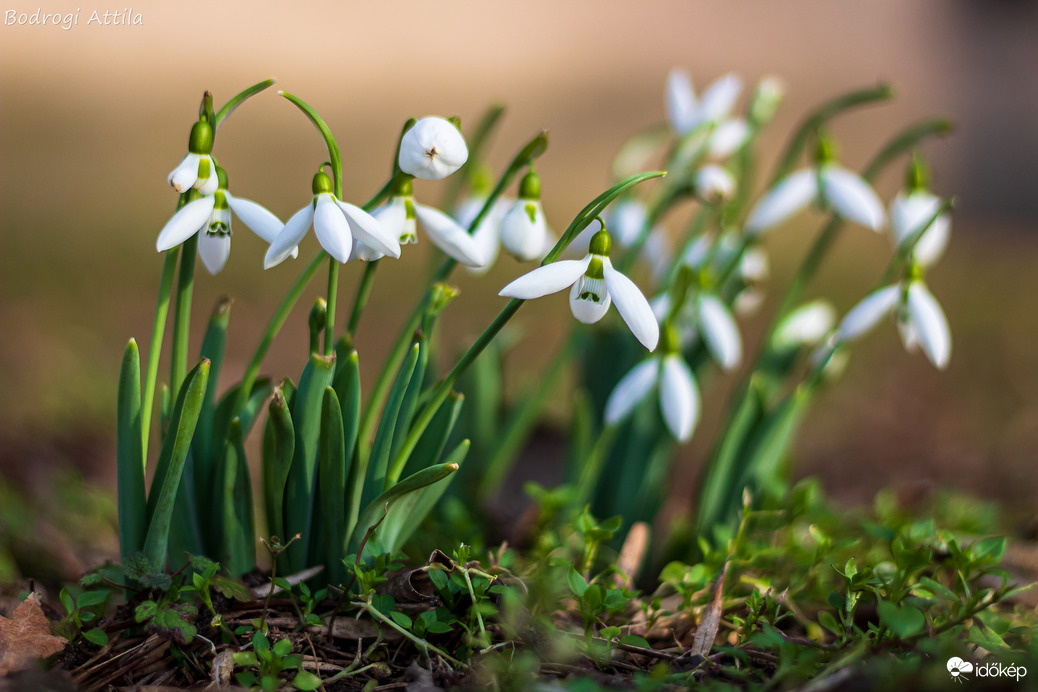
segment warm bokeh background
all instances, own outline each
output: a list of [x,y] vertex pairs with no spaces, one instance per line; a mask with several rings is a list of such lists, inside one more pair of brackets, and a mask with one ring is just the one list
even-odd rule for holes
[[[146,348],[161,263],[152,243],[176,202],[164,178],[180,159],[202,90],[213,90],[218,105],[244,86],[269,76],[313,104],[334,128],[345,155],[347,197],[363,201],[381,184],[400,124],[411,115],[458,113],[471,124],[491,101],[510,106],[490,160],[500,167],[520,143],[543,127],[551,130],[552,145],[540,166],[549,218],[558,228],[608,183],[607,166],[623,139],[663,116],[663,81],[672,65],[690,69],[698,88],[730,70],[752,83],[764,75],[782,76],[789,95],[763,143],[769,161],[807,108],[841,91],[889,80],[899,98],[840,118],[834,125],[847,165],[859,166],[899,127],[929,115],[949,115],[957,124],[955,136],[924,148],[935,169],[934,189],[959,200],[950,252],[929,278],[955,332],[953,358],[946,374],[903,352],[892,328],[884,328],[857,349],[843,384],[823,397],[800,437],[798,469],[822,475],[835,496],[861,502],[884,485],[949,485],[1026,510],[1038,490],[1034,468],[1038,442],[1038,315],[1033,307],[1038,220],[1038,8],[1023,1],[829,3],[825,2],[551,0],[365,3],[186,2],[134,5],[141,26],[86,25],[96,6],[53,1],[45,6],[18,1],[0,7],[5,12],[79,12],[78,27],[0,26],[0,460],[5,474],[38,490],[50,486],[53,463],[71,461],[102,482],[113,482],[115,385],[122,348],[131,334]],[[219,134],[218,153],[237,194],[261,201],[285,219],[307,200],[310,177],[323,154],[321,141],[300,113],[270,92],[242,107]],[[240,371],[280,294],[296,275],[291,263],[269,272],[261,271],[262,244],[239,226],[229,267],[215,279],[199,268],[195,294],[196,325],[220,293],[234,295],[229,372]],[[875,281],[890,252],[886,240],[849,228],[816,288],[846,310]],[[426,257],[411,253],[401,262],[415,271],[383,271],[360,345],[371,366],[409,309]],[[486,279],[458,278],[464,292],[445,321],[459,341],[473,333],[500,304],[495,291],[521,269],[509,258]],[[270,373],[294,376],[303,349],[306,300],[267,361]],[[807,217],[800,232],[773,238],[776,288],[788,274],[818,221]],[[526,333],[564,325],[564,299],[524,309]],[[686,493],[712,434],[709,414],[674,481]],[[879,181],[878,190],[888,200],[900,185],[900,169]],[[513,381],[547,355],[532,349]],[[357,273],[352,264],[343,277],[343,296],[349,296]],[[723,408],[723,389],[706,392],[710,409]],[[434,201],[438,189],[422,185],[418,195]],[[303,247],[304,258],[315,252],[312,238]]]

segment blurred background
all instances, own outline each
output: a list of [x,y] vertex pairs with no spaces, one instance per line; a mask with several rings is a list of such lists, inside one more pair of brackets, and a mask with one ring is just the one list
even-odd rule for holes
[[[939,373],[920,355],[906,355],[888,324],[855,348],[843,383],[823,395],[798,440],[797,474],[818,475],[841,503],[868,502],[878,488],[894,486],[913,493],[947,486],[1001,502],[1025,524],[1038,487],[1034,471],[1038,445],[1038,313],[1031,304],[1038,287],[1038,71],[1038,4],[1018,0],[924,3],[877,0],[868,3],[567,0],[360,3],[182,2],[118,8],[58,2],[29,4],[20,0],[4,4],[0,34],[0,468],[9,516],[14,502],[112,507],[106,496],[57,479],[84,477],[95,487],[114,489],[114,416],[116,383],[122,350],[130,335],[147,349],[162,260],[153,242],[177,203],[164,178],[181,159],[203,90],[212,90],[217,104],[267,76],[311,103],[331,125],[344,152],[346,198],[359,204],[382,186],[401,124],[410,116],[458,114],[471,126],[491,102],[509,106],[489,159],[497,171],[533,133],[549,128],[552,144],[539,165],[548,220],[558,230],[609,183],[609,163],[625,138],[663,119],[663,84],[674,65],[690,70],[697,89],[733,70],[751,86],[763,76],[780,76],[788,98],[761,142],[767,166],[808,108],[843,91],[889,81],[898,95],[892,102],[856,111],[833,122],[845,165],[859,168],[897,129],[928,116],[945,115],[955,122],[954,134],[923,149],[934,168],[934,191],[958,199],[949,253],[927,278],[953,328],[953,356],[948,372]],[[235,194],[259,201],[284,219],[308,201],[311,175],[325,156],[322,142],[300,112],[271,91],[245,104],[219,133],[217,152]],[[235,297],[224,382],[240,374],[281,295],[303,266],[298,262],[262,271],[263,244],[239,224],[229,265],[215,278],[197,269],[193,343],[218,295]],[[426,241],[395,270],[381,272],[358,346],[369,373],[411,309],[428,260]],[[890,255],[888,240],[851,227],[812,289],[845,311],[874,284]],[[455,276],[463,294],[445,315],[446,344],[465,345],[503,304],[496,291],[527,268],[505,257],[487,277]],[[528,305],[516,321],[524,338],[510,363],[509,382],[522,386],[570,319],[563,298]],[[706,415],[673,478],[676,511],[687,500],[732,382],[716,377],[705,394]],[[268,356],[265,372],[296,378],[306,347],[305,312],[322,287],[318,279]],[[771,240],[774,290],[782,288],[822,219],[808,215]],[[73,28],[10,24],[38,10],[79,16]],[[876,184],[883,199],[891,199],[903,178],[900,164]],[[360,273],[350,264],[341,277],[342,304],[347,304]],[[775,297],[743,327],[748,341],[761,330]],[[120,12],[121,25],[87,24],[94,10]],[[429,183],[415,186],[418,198],[434,203],[441,190]],[[301,249],[304,262],[317,250],[312,235]],[[18,527],[8,515],[0,531]]]

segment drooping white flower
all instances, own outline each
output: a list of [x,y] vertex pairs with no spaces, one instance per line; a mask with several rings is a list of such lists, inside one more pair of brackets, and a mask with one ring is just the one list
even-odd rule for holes
[[[673,319],[683,342],[691,343],[701,338],[707,350],[716,362],[726,371],[731,371],[739,365],[742,355],[742,345],[738,326],[731,312],[722,300],[712,291],[699,289],[691,300],[684,300]],[[659,322],[671,318],[672,298],[669,292],[655,298],[651,304],[654,315]]]
[[783,319],[777,327],[772,337],[772,342],[775,347],[797,347],[805,345],[814,345],[818,343],[831,331],[836,320],[836,313],[832,305],[823,300],[817,300],[799,306]]
[[291,255],[312,225],[319,242],[326,252],[343,264],[350,258],[355,239],[385,255],[399,258],[400,248],[397,240],[380,221],[357,206],[338,200],[333,193],[332,181],[324,172],[318,172],[313,179],[313,200],[293,215],[278,235],[265,255],[264,266],[268,269],[279,264]]
[[417,121],[413,127],[404,134],[401,140],[398,163],[401,170],[420,179],[431,180],[440,180],[452,174],[468,160],[468,150],[464,138],[456,126],[447,120],[439,117],[426,117]]
[[916,267],[908,271],[908,277],[900,283],[881,288],[868,295],[848,312],[838,326],[835,337],[835,344],[843,343],[856,339],[873,329],[885,316],[893,313],[897,321],[899,334],[906,349],[911,352],[918,346],[937,368],[944,369],[950,360],[951,346],[951,336],[946,317],[936,299],[928,289],[919,274]]
[[923,189],[918,189],[899,193],[892,202],[890,208],[890,226],[895,247],[900,248],[902,244],[913,239],[927,224],[931,225],[918,238],[912,250],[912,259],[924,268],[933,265],[943,253],[949,240],[951,223],[949,214],[943,213],[936,217],[944,200]]
[[778,182],[758,201],[750,211],[744,227],[745,232],[752,236],[759,236],[781,223],[813,202],[830,207],[841,217],[859,224],[878,232],[885,224],[884,206],[870,185],[858,175],[834,162],[831,145],[824,138],[819,144],[819,153],[815,167],[794,172]]
[[419,220],[433,243],[451,257],[465,265],[479,268],[486,264],[486,259],[479,243],[457,222],[443,211],[415,202],[413,195],[413,186],[409,179],[399,184],[386,204],[376,209],[372,213],[390,235],[403,245],[417,242],[417,224]]
[[211,155],[213,144],[213,130],[207,121],[199,120],[193,125],[189,141],[189,152],[175,169],[168,175],[167,182],[179,193],[183,193],[192,188],[197,189],[204,195],[212,195],[218,188],[218,178],[215,163]]
[[707,203],[716,204],[730,199],[735,193],[736,182],[729,170],[717,165],[709,164],[700,168],[694,179],[694,186],[697,198]]
[[500,228],[500,241],[505,250],[521,261],[528,261],[542,257],[550,250],[554,243],[548,227],[540,200],[540,179],[531,169],[520,182],[519,197],[502,218]]
[[665,327],[663,331],[663,346],[657,354],[639,363],[618,382],[607,400],[604,413],[604,422],[608,425],[614,425],[625,419],[657,389],[660,408],[665,424],[675,439],[683,443],[690,439],[699,419],[700,407],[700,394],[693,373],[679,352],[673,332]]
[[471,272],[481,274],[486,272],[495,263],[500,251],[501,241],[501,226],[503,218],[511,208],[515,200],[499,196],[475,229],[472,225],[487,200],[487,195],[475,194],[462,201],[454,211],[453,215],[458,224],[467,229],[479,248],[481,256],[486,263],[479,267],[467,267]]
[[589,254],[583,260],[563,260],[544,265],[520,277],[501,290],[501,296],[527,300],[558,292],[570,286],[570,309],[578,320],[588,324],[595,323],[603,317],[613,301],[621,316],[637,339],[650,351],[654,350],[659,340],[659,327],[647,300],[631,280],[613,268],[609,260],[610,240],[609,233],[603,229],[592,238]]
[[749,135],[749,127],[741,118],[728,118],[742,89],[741,79],[733,74],[726,75],[713,82],[698,99],[693,89],[690,76],[683,70],[673,69],[668,76],[665,94],[666,113],[672,129],[679,137],[688,134],[705,125],[711,125],[713,130],[706,145],[711,156],[722,159],[732,154],[745,143]]
[[[226,172],[217,166],[214,178],[219,180],[218,189],[213,193],[188,202],[170,219],[159,234],[156,245],[158,252],[166,251],[181,244],[193,235],[199,234],[197,250],[200,258],[208,271],[215,276],[225,265],[229,254],[232,231],[231,226],[231,210],[255,233],[268,243],[272,243],[283,227],[281,221],[272,213],[257,203],[233,196],[227,189]],[[293,248],[292,255],[298,254],[297,248]]]

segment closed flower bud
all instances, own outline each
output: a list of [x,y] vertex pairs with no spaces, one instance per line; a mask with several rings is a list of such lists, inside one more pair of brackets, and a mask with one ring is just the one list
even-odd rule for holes
[[456,127],[448,120],[438,117],[421,118],[402,138],[398,160],[399,168],[406,173],[425,180],[439,180],[447,177],[463,165],[468,157],[468,150],[464,138]]

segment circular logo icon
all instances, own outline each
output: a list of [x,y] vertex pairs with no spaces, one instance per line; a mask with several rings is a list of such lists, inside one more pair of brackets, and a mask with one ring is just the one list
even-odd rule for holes
[[974,668],[972,663],[964,660],[958,657],[953,657],[947,661],[946,667],[953,679],[962,679],[966,673],[972,673]]

